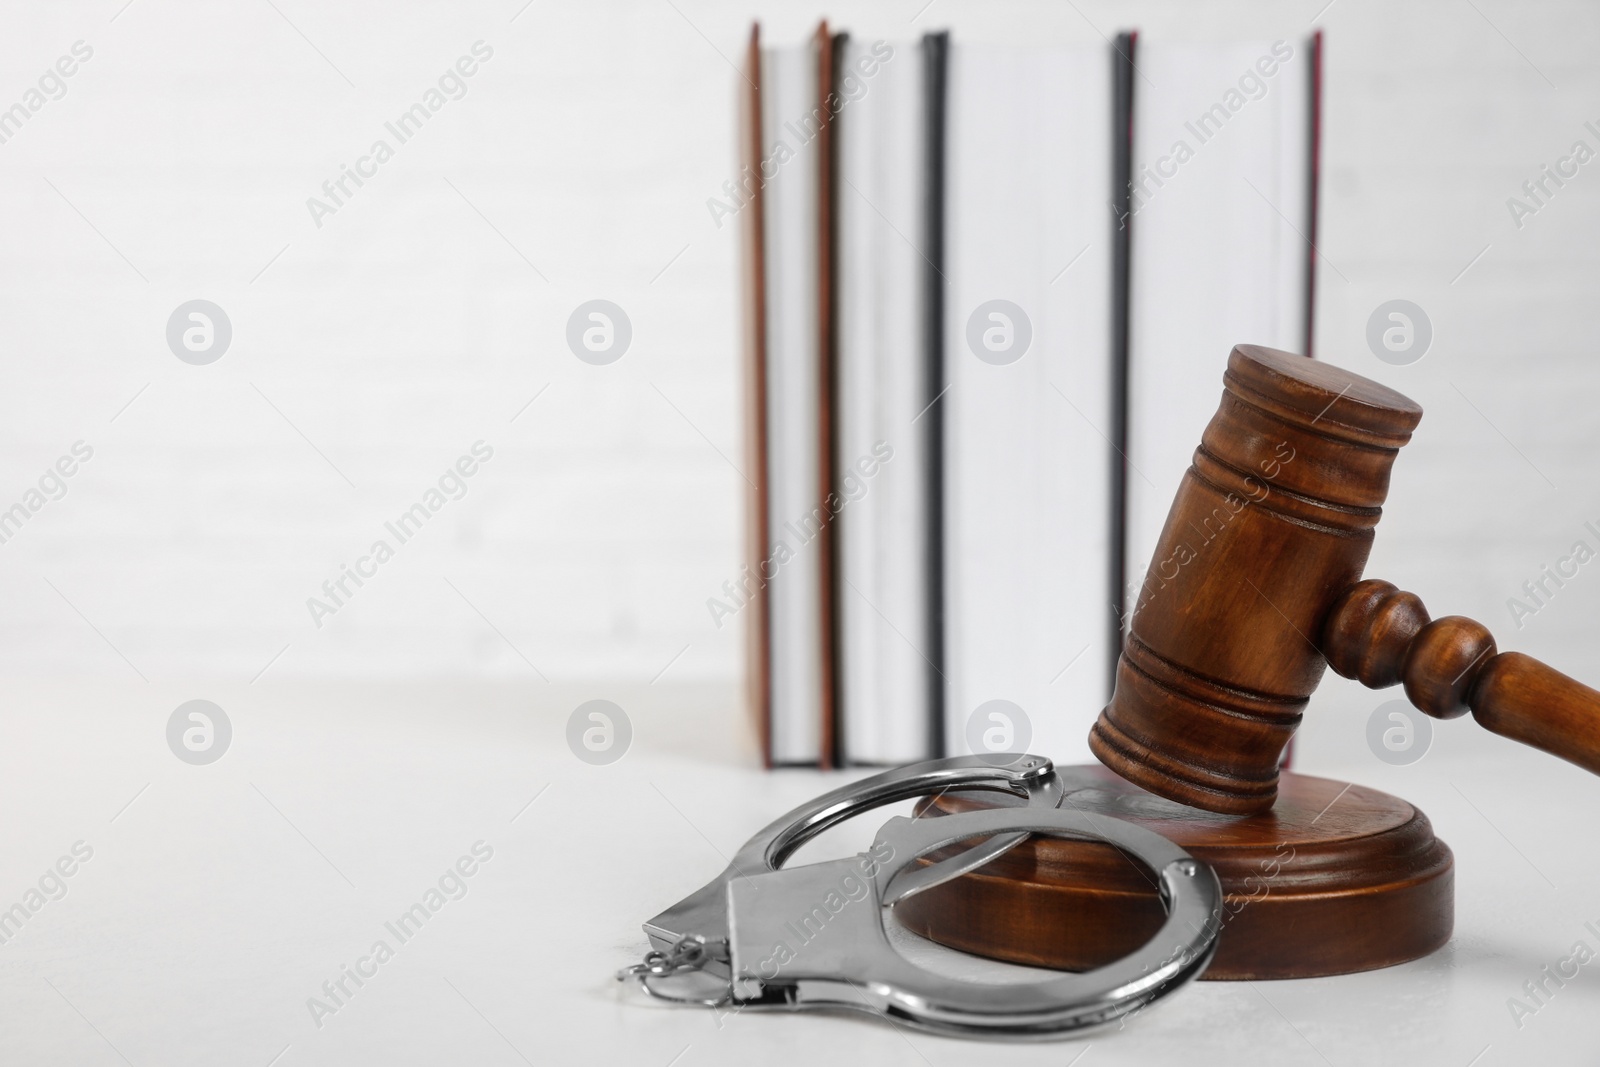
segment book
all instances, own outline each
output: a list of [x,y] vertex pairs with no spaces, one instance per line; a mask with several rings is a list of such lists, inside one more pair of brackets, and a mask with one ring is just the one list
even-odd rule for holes
[[1242,341],[1310,354],[1315,175],[1318,35],[1309,40],[1215,45],[1135,44],[1132,62],[1135,69],[1130,199],[1126,218],[1131,238],[1128,374],[1128,448],[1125,619],[1151,591],[1141,586],[1173,498],[1221,392],[1220,368],[1232,346]]
[[1136,72],[1133,61],[1139,35],[1135,32],[1119,33],[1112,43],[1112,121],[1111,138],[1112,198],[1108,205],[1116,223],[1111,236],[1111,317],[1110,338],[1112,419],[1108,436],[1111,449],[1109,567],[1112,584],[1112,607],[1117,619],[1117,631],[1107,648],[1107,671],[1114,687],[1122,645],[1122,632],[1126,621],[1130,563],[1127,556],[1128,396],[1129,309],[1131,276],[1131,203],[1133,101]]
[[759,48],[759,78],[762,293],[764,461],[761,471],[765,532],[756,568],[765,585],[766,641],[763,656],[766,758],[770,765],[830,765],[832,760],[831,512],[827,500],[831,478],[828,425],[829,333],[823,301],[828,248],[823,239],[827,111],[824,61],[829,51],[825,25],[812,40],[796,46]]
[[938,628],[930,624],[934,465],[929,413],[936,378],[926,337],[928,230],[928,91],[923,47],[844,38],[835,63],[837,174],[837,311],[835,487],[845,500],[836,520],[838,573],[836,593],[841,762],[853,764],[899,764],[929,758],[934,751],[929,710],[937,688]]
[[926,192],[924,201],[925,249],[923,273],[923,344],[930,402],[925,416],[929,471],[929,554],[926,570],[928,606],[928,649],[937,680],[931,688],[927,712],[930,756],[950,755],[944,734],[946,700],[945,547],[944,407],[939,404],[945,391],[945,320],[947,304],[946,245],[947,172],[950,34],[943,31],[926,34],[922,40],[923,82],[927,104],[924,119],[925,141],[923,158]]
[[762,55],[759,23],[752,25],[744,57],[739,96],[739,146],[743,200],[739,205],[742,273],[743,339],[744,478],[751,490],[745,494],[745,562],[735,606],[745,612],[744,636],[746,700],[757,726],[762,762],[771,766],[770,607],[763,567],[770,542],[767,466],[766,294],[763,156],[764,144],[761,94]]
[[1003,48],[955,43],[950,46],[946,178],[943,445],[945,750],[954,755],[997,748],[1042,752],[1062,763],[1087,759],[1087,734],[1109,694],[1106,666],[1116,630],[1110,557],[1113,408],[1111,347],[1113,54],[1108,47]]

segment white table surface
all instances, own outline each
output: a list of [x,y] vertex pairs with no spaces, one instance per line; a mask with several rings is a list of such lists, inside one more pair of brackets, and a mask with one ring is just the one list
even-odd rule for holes
[[[1458,908],[1455,939],[1431,958],[1376,973],[1296,982],[1197,983],[1144,1013],[1125,1029],[1045,1044],[999,1047],[917,1034],[862,1020],[748,1013],[718,1021],[709,1011],[663,1007],[624,993],[610,975],[645,949],[639,923],[712,877],[749,834],[800,800],[858,774],[758,771],[729,686],[674,687],[272,686],[12,685],[0,711],[0,909],[9,908],[78,840],[94,853],[0,950],[0,1064],[183,1065],[624,1063],[681,1067],[712,1063],[853,1062],[879,1064],[1066,1063],[1419,1064],[1593,1063],[1599,1056],[1600,961],[1589,964],[1518,1028],[1506,1002],[1581,940],[1600,950],[1600,867],[1593,844],[1600,780],[1509,743],[1390,769],[1373,760],[1301,768],[1393,791],[1423,807],[1456,854]],[[448,867],[482,840],[494,853],[452,899],[319,1028],[306,1002],[372,944]],[[634,747],[613,767],[585,766],[564,745],[566,715],[587,698],[610,697],[631,711]],[[225,707],[235,730],[228,754],[211,766],[187,766],[167,750],[163,729],[174,707],[199,696]],[[868,839],[863,826],[825,846],[840,855]]]

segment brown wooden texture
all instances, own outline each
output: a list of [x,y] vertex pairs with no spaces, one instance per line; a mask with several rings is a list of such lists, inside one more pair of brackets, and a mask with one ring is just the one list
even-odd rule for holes
[[1230,353],[1220,407],[1208,426],[1177,494],[1137,601],[1110,703],[1093,728],[1089,744],[1097,757],[1121,775],[1159,795],[1218,812],[1247,815],[1273,806],[1281,756],[1326,665],[1315,642],[1332,603],[1361,577],[1388,488],[1390,467],[1422,415],[1419,406],[1392,390],[1331,365],[1272,349],[1240,344]]
[[770,612],[763,566],[769,543],[766,394],[767,344],[764,195],[761,165],[763,157],[760,30],[758,22],[751,27],[744,59],[743,86],[740,92],[740,154],[743,160],[742,186],[749,195],[743,209],[742,230],[744,262],[744,335],[745,465],[754,481],[746,498],[746,527],[745,550],[747,569],[755,574],[745,629],[745,648],[747,701],[757,723],[763,762],[771,766]]
[[1283,752],[1326,665],[1375,689],[1401,683],[1410,702],[1432,716],[1449,719],[1471,711],[1482,726],[1600,773],[1600,693],[1529,657],[1499,651],[1484,625],[1458,615],[1431,620],[1420,599],[1386,582],[1360,579],[1387,491],[1392,463],[1421,417],[1421,409],[1402,395],[1348,371],[1275,350],[1240,344],[1230,354],[1222,399],[1182,482],[1142,588],[1121,658],[1112,699],[1092,729],[1089,746],[1105,765],[1154,793],[1218,813],[1249,814],[1267,811],[1275,801]]
[[1485,664],[1468,699],[1475,719],[1489,730],[1558,756],[1600,775],[1600,693],[1528,656],[1515,652],[1498,655]]
[[1324,628],[1322,646],[1334,671],[1374,687],[1403,683],[1409,701],[1431,716],[1450,719],[1471,710],[1475,719],[1487,729],[1568,760],[1592,772],[1600,774],[1600,693],[1521,653],[1498,654],[1493,636],[1480,623],[1455,615],[1431,621],[1420,599],[1383,581],[1369,580],[1358,583],[1336,602]]
[[[1057,768],[1069,793],[1062,806],[1129,820],[1160,833],[1213,866],[1223,885],[1226,902],[1217,955],[1204,977],[1210,980],[1275,979],[1348,973],[1388,966],[1427,955],[1448,941],[1453,925],[1453,860],[1449,848],[1435,837],[1428,819],[1408,803],[1372,789],[1284,771],[1272,811],[1240,819],[1204,812],[1155,796],[1096,766]],[[956,949],[1010,962],[1070,970],[1089,969],[1130,953],[1156,932],[1164,918],[1152,874],[1109,845],[1084,839],[1034,838],[983,868],[898,904],[897,917],[913,931]],[[923,804],[924,814],[937,815],[1014,802],[1007,796],[976,792],[945,795]]]

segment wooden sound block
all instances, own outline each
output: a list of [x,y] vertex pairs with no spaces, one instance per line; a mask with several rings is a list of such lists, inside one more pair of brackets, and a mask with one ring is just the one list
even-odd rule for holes
[[[1216,958],[1203,977],[1210,980],[1282,979],[1351,973],[1389,966],[1426,956],[1449,941],[1453,926],[1453,857],[1422,812],[1403,800],[1369,788],[1284,771],[1275,807],[1261,814],[1235,818],[1184,806],[1147,792],[1098,765],[1056,767],[1067,792],[1061,807],[1125,819],[1160,833],[1216,869],[1226,897]],[[1035,837],[976,871],[910,898],[895,907],[900,921],[911,931],[959,951],[1010,962],[1066,970],[1087,970],[1129,954],[1153,936],[1165,918],[1152,874],[1104,842]],[[919,814],[930,817],[1015,803],[1003,793],[947,793],[920,803]],[[924,858],[925,864],[959,851],[959,847]]]

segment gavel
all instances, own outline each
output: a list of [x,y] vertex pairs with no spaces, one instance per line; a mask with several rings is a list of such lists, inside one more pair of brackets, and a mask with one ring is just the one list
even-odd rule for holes
[[1431,619],[1420,598],[1382,580],[1362,579],[1395,459],[1423,415],[1419,405],[1392,389],[1324,362],[1268,348],[1239,344],[1230,354],[1220,403],[1185,473],[1134,608],[1111,700],[1092,728],[1089,743],[1097,758],[1123,777],[1168,799],[1215,812],[1247,816],[1273,807],[1282,756],[1326,667],[1375,689],[1401,683],[1409,701],[1429,716],[1451,719],[1470,711],[1481,726],[1600,773],[1600,693],[1519,652],[1499,653],[1487,627],[1463,616]]

